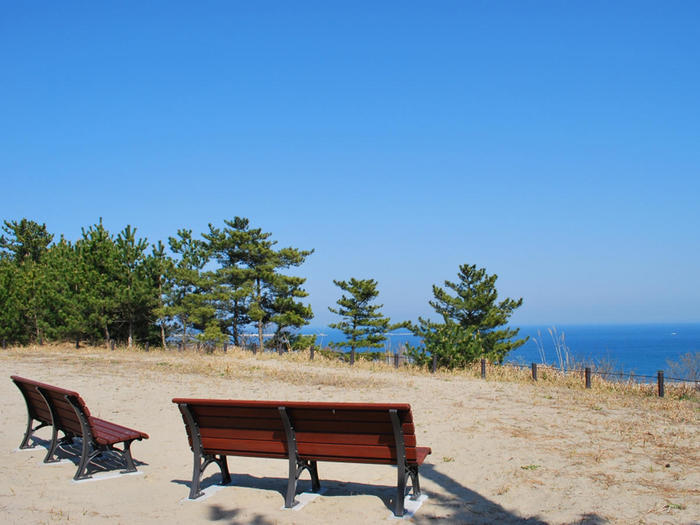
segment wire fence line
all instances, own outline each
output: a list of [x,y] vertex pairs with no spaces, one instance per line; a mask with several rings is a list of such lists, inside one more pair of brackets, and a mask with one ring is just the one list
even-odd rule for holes
[[[579,373],[583,374],[587,369],[591,371],[592,374],[600,376],[610,376],[626,378],[630,380],[639,379],[657,379],[659,375],[650,375],[638,374],[631,372],[627,373],[623,372],[613,372],[595,371],[592,367],[576,368],[562,369],[553,365],[547,365],[538,363],[536,367],[541,368],[549,369],[565,373]],[[688,378],[681,378],[669,377],[664,374],[665,381],[673,381],[699,384],[700,380]],[[531,368],[531,365],[516,363],[507,363],[501,366],[511,366],[521,368]]]

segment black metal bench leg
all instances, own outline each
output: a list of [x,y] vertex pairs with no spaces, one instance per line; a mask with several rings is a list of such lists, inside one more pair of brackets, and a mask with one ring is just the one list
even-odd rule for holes
[[217,462],[221,470],[222,480],[221,484],[226,485],[231,482],[231,478],[230,473],[228,468],[227,459],[226,455],[221,454]]
[[136,467],[133,461],[130,449],[131,444],[134,440],[128,440],[123,443],[123,451],[120,451],[125,461],[126,465],[126,469],[122,473],[136,472]]
[[56,449],[58,445],[58,435],[57,437],[58,431],[55,425],[52,429],[52,436],[48,451],[43,461],[45,463],[54,463],[60,461],[58,458],[53,457],[55,453]]
[[82,450],[78,468],[75,475],[73,479],[77,481],[78,480],[90,479],[93,476],[87,474],[87,468],[91,460],[96,454],[91,452],[91,446],[85,436],[83,436],[82,441]]
[[402,517],[404,514],[404,500],[406,489],[406,469],[402,465],[398,465],[397,496],[395,506],[395,515],[398,517]]
[[19,446],[20,449],[25,449],[32,448],[36,445],[29,445],[29,440],[33,433],[37,430],[46,424],[42,424],[33,429],[32,427],[33,417],[29,416],[26,430],[24,436],[20,445]]
[[312,487],[312,492],[316,492],[320,491],[321,485],[320,487],[320,482],[318,474],[317,461],[310,461],[308,465],[308,469],[311,477]]
[[414,466],[409,466],[408,471],[411,478],[413,490],[412,491],[411,500],[415,500],[419,498],[421,494],[420,484],[418,470],[419,469],[418,464]]
[[297,503],[295,500],[298,476],[298,472],[296,458],[290,457],[288,462],[289,464],[289,474],[288,485],[285,500],[285,508],[291,508]]
[[200,454],[198,450],[194,450],[194,457],[193,474],[189,497],[191,499],[196,499],[204,494],[200,491],[200,484],[202,472],[202,459]]

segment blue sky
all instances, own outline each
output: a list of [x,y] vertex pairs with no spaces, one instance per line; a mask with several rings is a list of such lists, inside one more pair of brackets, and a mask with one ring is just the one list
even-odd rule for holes
[[317,325],[332,320],[327,308],[340,296],[331,279],[376,278],[386,313],[399,320],[427,314],[432,284],[455,278],[459,264],[476,264],[497,275],[500,294],[525,300],[513,319],[516,324],[700,321],[700,35],[698,2],[352,2],[66,2],[4,3],[0,20],[0,170],[2,193],[0,219],[31,218],[72,239],[100,217],[114,234],[129,223],[150,240],[166,239],[184,226],[198,233],[237,215],[247,217],[284,245],[316,250],[299,272],[306,277]]

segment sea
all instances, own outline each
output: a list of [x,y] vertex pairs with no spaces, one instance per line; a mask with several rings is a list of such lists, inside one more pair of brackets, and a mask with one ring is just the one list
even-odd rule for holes
[[[519,337],[529,337],[524,345],[508,354],[505,362],[527,365],[534,363],[559,366],[567,353],[576,363],[592,364],[614,372],[654,378],[660,369],[669,377],[669,371],[678,372],[678,368],[671,365],[686,354],[696,354],[700,352],[700,323],[667,323],[659,324],[559,325],[536,325],[520,326]],[[419,338],[402,329],[390,334],[383,349],[395,352],[407,343],[413,346],[422,344]],[[307,334],[316,334],[318,346],[324,347],[331,343],[345,340],[342,332],[326,327],[307,327],[303,332]]]

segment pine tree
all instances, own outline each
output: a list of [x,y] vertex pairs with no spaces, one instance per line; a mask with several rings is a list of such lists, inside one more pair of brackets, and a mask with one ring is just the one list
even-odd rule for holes
[[15,316],[19,324],[14,338],[23,342],[33,338],[38,341],[42,339],[42,334],[46,331],[47,325],[46,318],[48,298],[46,292],[42,260],[45,255],[54,236],[48,232],[45,224],[40,225],[33,221],[24,218],[19,221],[5,221],[2,230],[6,233],[0,236],[0,249],[3,257],[12,261],[18,270],[10,284],[12,291],[7,295],[15,300],[10,306],[15,310],[9,316]]
[[274,298],[270,306],[271,314],[270,321],[276,324],[276,329],[271,344],[279,348],[283,346],[289,351],[301,345],[309,343],[309,338],[305,338],[292,331],[308,324],[313,317],[311,306],[297,301],[298,298],[308,297],[308,293],[301,287],[306,279],[298,277],[288,276],[277,274],[271,284]]
[[118,267],[117,306],[121,320],[127,326],[127,345],[130,349],[133,345],[135,331],[140,332],[142,337],[147,335],[151,311],[155,305],[156,293],[152,282],[149,277],[146,262],[146,250],[148,246],[148,240],[143,238],[137,239],[135,234],[137,230],[128,225],[117,235],[115,243]]
[[155,307],[153,311],[153,315],[157,321],[160,338],[160,342],[163,349],[167,349],[167,336],[166,332],[167,322],[167,315],[165,299],[169,295],[172,285],[171,275],[174,263],[172,259],[165,253],[165,247],[161,241],[153,245],[151,253],[148,257],[146,263],[147,269],[156,290]]
[[261,230],[248,230],[248,220],[237,217],[233,220],[225,220],[225,229],[219,229],[209,224],[209,232],[202,236],[207,240],[209,249],[220,265],[215,273],[215,277],[220,287],[221,295],[221,301],[218,307],[219,314],[225,327],[233,338],[233,345],[240,346],[242,329],[251,322],[248,313],[250,299],[253,293],[253,275],[247,264],[250,248],[259,237]]
[[379,348],[386,339],[386,334],[391,328],[389,318],[383,316],[379,311],[383,305],[376,305],[370,304],[378,297],[377,281],[373,279],[359,280],[351,277],[350,281],[332,281],[336,285],[349,294],[341,296],[337,303],[340,307],[336,309],[329,307],[330,312],[341,316],[344,320],[329,325],[330,328],[338,329],[343,332],[347,340],[343,342],[329,343],[333,347],[350,347],[350,363],[354,364],[356,349],[361,348]]
[[8,237],[4,235],[0,235],[0,250],[8,252],[15,263],[19,265],[28,260],[39,263],[53,239],[53,235],[48,232],[45,224],[40,225],[33,221],[24,218],[19,221],[5,221],[2,229]]
[[24,344],[29,341],[29,335],[26,330],[22,306],[24,297],[21,291],[22,289],[20,282],[22,278],[21,269],[7,256],[0,254],[0,340],[4,340]]
[[[306,279],[284,275],[279,271],[301,265],[314,250],[305,251],[294,248],[273,249],[278,242],[270,239],[271,233],[263,232],[261,228],[251,228],[247,218],[236,217],[231,221],[226,221],[227,228],[222,231],[210,226],[210,233],[205,235],[223,268],[219,273],[220,281],[228,288],[227,295],[235,307],[229,320],[234,331],[234,343],[240,324],[247,321],[255,324],[258,334],[257,351],[263,352],[264,328],[271,323],[276,323],[276,338],[289,341],[289,328],[297,328],[306,324],[312,317],[311,308],[295,300],[308,295],[301,287]],[[273,337],[273,344],[279,342]]]
[[59,241],[50,248],[44,259],[45,264],[46,282],[51,289],[50,294],[52,298],[51,310],[55,315],[51,323],[52,329],[48,335],[51,339],[76,341],[87,335],[92,336],[88,322],[89,306],[84,299],[84,277],[79,253],[75,246],[62,237]]
[[509,352],[525,343],[528,338],[513,340],[520,330],[505,327],[514,310],[522,305],[522,298],[515,300],[507,298],[499,302],[495,284],[497,276],[487,274],[485,269],[466,264],[459,267],[459,283],[445,281],[445,285],[454,295],[434,284],[433,289],[434,300],[428,302],[442,318],[444,323],[435,323],[419,318],[419,325],[410,327],[414,334],[424,339],[424,348],[420,350],[413,348],[408,349],[416,361],[421,362],[427,359],[428,353],[436,355],[441,364],[449,367],[464,366],[483,356],[500,363]]
[[113,337],[111,331],[117,316],[118,302],[117,298],[119,281],[118,276],[119,270],[118,259],[119,255],[113,237],[104,226],[101,218],[96,224],[82,230],[82,237],[76,244],[80,267],[81,284],[80,289],[80,299],[87,309],[88,336],[93,337],[101,333],[107,345]]
[[193,327],[203,333],[196,337],[202,341],[206,336],[219,338],[221,334],[215,321],[216,317],[216,311],[214,305],[212,273],[202,271],[208,260],[209,255],[206,244],[202,241],[192,237],[192,231],[182,229],[177,231],[177,237],[169,237],[169,243],[171,251],[180,257],[173,266],[170,273],[171,279],[171,285],[167,291],[166,302],[163,312],[166,317],[177,321],[181,325],[183,345],[187,343],[190,331]]

